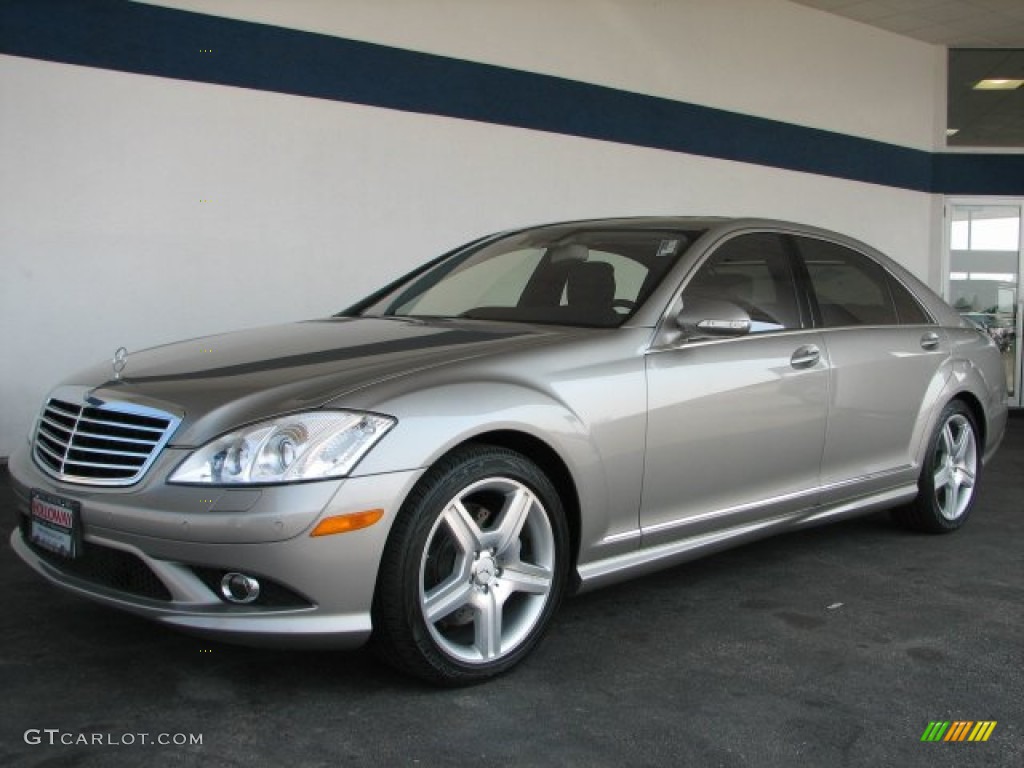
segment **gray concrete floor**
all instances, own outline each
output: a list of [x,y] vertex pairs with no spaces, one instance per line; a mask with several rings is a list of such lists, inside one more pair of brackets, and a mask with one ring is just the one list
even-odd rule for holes
[[[86,602],[49,587],[18,561],[5,542],[13,526],[13,502],[5,471],[0,475],[0,766],[335,766],[340,765],[493,766],[1022,766],[1024,753],[1024,418],[1016,416],[998,458],[988,468],[972,521],[956,535],[932,537],[901,532],[882,515],[764,541],[567,602],[536,654],[511,675],[474,689],[451,691],[430,690],[379,665],[366,653],[304,653],[261,651],[204,642]],[[921,743],[919,738],[930,720],[997,720],[988,743]],[[134,739],[136,744],[55,746],[24,743],[28,729],[59,729],[54,738]],[[201,734],[202,746],[144,746],[141,734]]]

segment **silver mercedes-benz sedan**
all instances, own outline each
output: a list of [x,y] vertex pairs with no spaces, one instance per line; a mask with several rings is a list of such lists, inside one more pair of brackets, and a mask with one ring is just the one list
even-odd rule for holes
[[369,641],[386,660],[421,678],[448,685],[473,682],[508,670],[534,648],[564,595],[614,582],[765,535],[890,507],[900,523],[931,533],[955,531],[970,515],[983,466],[1002,440],[1007,414],[1004,374],[997,346],[894,261],[847,237],[797,224],[753,219],[633,218],[561,223],[492,235],[443,255],[334,317],[211,337],[126,354],[70,377],[46,398],[26,444],[9,461],[21,517],[10,541],[21,558],[48,580],[72,592],[182,629],[228,640],[283,645],[350,647]]

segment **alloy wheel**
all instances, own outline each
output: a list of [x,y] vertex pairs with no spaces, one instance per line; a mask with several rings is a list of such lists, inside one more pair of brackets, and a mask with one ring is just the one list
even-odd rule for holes
[[933,458],[933,485],[936,505],[943,518],[952,521],[960,517],[968,507],[974,494],[978,462],[976,437],[972,425],[962,413],[954,413],[946,421],[936,442]]
[[507,656],[526,639],[542,617],[553,589],[556,554],[555,538],[547,513],[537,495],[521,482],[508,478],[492,477],[468,485],[446,504],[426,538],[419,569],[419,604],[427,628],[440,649],[450,657],[466,664],[483,664]]

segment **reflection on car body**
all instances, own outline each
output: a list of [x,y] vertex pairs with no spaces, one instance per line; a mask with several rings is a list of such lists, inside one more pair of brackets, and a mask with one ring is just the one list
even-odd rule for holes
[[223,335],[130,353],[116,372],[108,362],[71,376],[47,397],[29,441],[10,461],[21,521],[11,540],[21,558],[52,582],[81,595],[190,631],[241,642],[344,648],[370,641],[386,660],[427,680],[454,685],[492,676],[512,667],[536,645],[564,594],[600,586],[767,534],[889,507],[903,524],[935,533],[956,530],[970,515],[982,467],[1001,441],[1006,417],[1006,391],[998,349],[902,267],[862,243],[817,228],[754,219],[641,218],[564,222],[489,236],[438,258],[332,318]]
[[961,312],[961,317],[965,318],[971,325],[991,336],[996,343],[1000,351],[1004,352],[1011,348],[1016,335],[1012,319],[1001,320],[996,314],[977,312]]

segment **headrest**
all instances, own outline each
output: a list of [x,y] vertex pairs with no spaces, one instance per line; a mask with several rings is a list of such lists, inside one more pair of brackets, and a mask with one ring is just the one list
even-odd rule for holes
[[567,301],[570,306],[589,305],[595,305],[610,308],[615,296],[615,286],[614,268],[608,262],[581,262],[571,266],[566,283]]
[[568,244],[551,247],[548,252],[552,263],[567,262],[586,262],[589,255],[589,250],[587,246],[580,244]]

